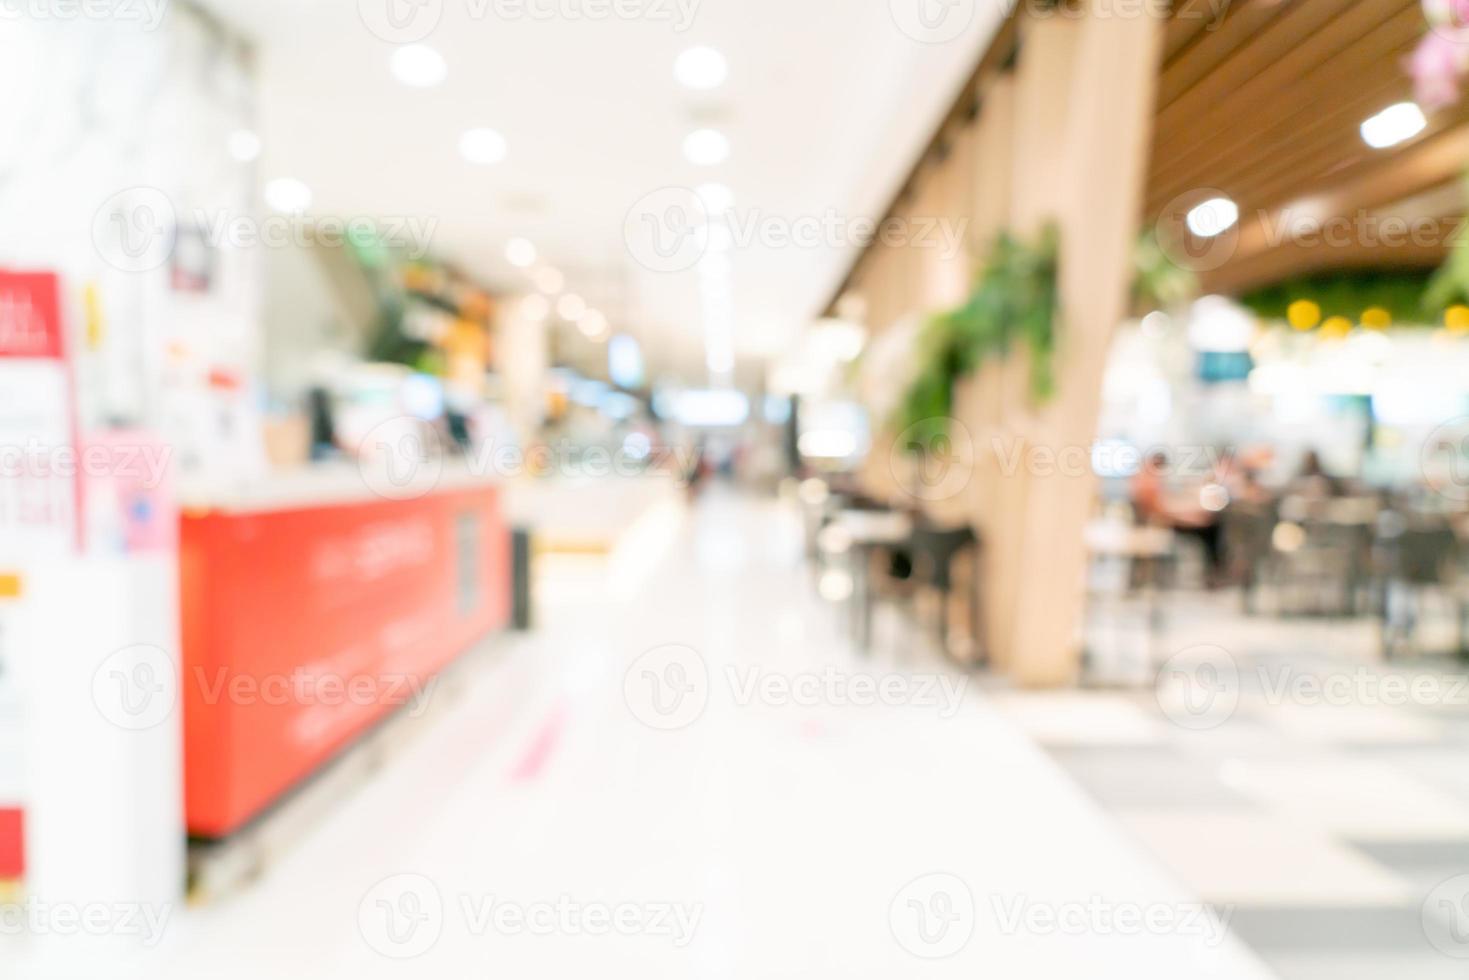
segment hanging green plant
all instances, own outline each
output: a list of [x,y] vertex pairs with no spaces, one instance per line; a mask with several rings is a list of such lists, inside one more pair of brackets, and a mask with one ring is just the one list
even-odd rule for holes
[[[1424,294],[1423,311],[1430,315],[1437,314],[1453,306],[1469,303],[1469,239],[1469,235],[1465,235],[1461,224],[1445,263],[1431,276]],[[1469,177],[1465,178],[1465,187],[1469,191]]]
[[1197,296],[1199,288],[1198,277],[1193,271],[1177,264],[1166,252],[1153,229],[1141,234],[1134,251],[1134,276],[1132,294],[1133,313],[1139,317],[1157,310],[1168,310],[1178,308]]
[[930,316],[917,340],[916,370],[894,420],[895,428],[901,432],[927,420],[943,420],[952,413],[955,382],[977,369],[985,360],[1010,353],[1017,341],[1025,344],[1031,354],[1031,395],[1040,403],[1054,394],[1053,358],[1055,345],[1055,325],[1059,310],[1057,278],[1058,262],[1058,236],[1054,226],[1048,226],[1033,245],[1004,232],[998,237],[970,295],[962,307]]

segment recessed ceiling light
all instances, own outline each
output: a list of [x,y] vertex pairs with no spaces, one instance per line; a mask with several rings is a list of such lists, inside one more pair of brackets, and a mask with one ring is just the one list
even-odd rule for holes
[[518,268],[528,268],[535,263],[537,256],[537,251],[533,243],[526,239],[517,237],[510,240],[506,246],[506,257],[510,264]]
[[467,161],[478,164],[493,164],[504,160],[508,151],[508,146],[504,137],[496,130],[478,126],[464,131],[459,140],[459,151]]
[[1412,102],[1403,102],[1391,106],[1364,121],[1360,128],[1362,138],[1373,149],[1385,149],[1407,141],[1422,132],[1427,127],[1427,120],[1419,106]]
[[227,142],[228,151],[235,160],[245,163],[255,160],[261,152],[261,140],[253,131],[246,129],[240,129],[231,133]]
[[1239,218],[1239,209],[1235,202],[1225,197],[1217,197],[1201,203],[1188,212],[1186,219],[1187,226],[1194,235],[1205,238],[1211,238],[1223,234],[1235,225]]
[[575,322],[580,320],[587,311],[587,303],[578,295],[571,292],[562,296],[556,305],[557,314],[564,320]]
[[547,295],[554,295],[560,293],[565,285],[565,277],[559,270],[548,266],[544,266],[532,272],[532,278],[537,288]]
[[686,50],[679,55],[675,63],[675,77],[683,85],[689,88],[699,90],[707,90],[716,88],[724,82],[727,76],[727,63],[725,57],[718,51],[708,46],[698,46]]
[[577,327],[587,338],[595,340],[605,337],[609,331],[609,324],[607,319],[601,312],[594,309],[588,309],[577,321]]
[[433,48],[422,44],[409,44],[396,48],[390,58],[390,67],[393,74],[403,84],[413,87],[431,87],[442,83],[447,74],[447,64],[443,56]]
[[274,211],[286,213],[296,213],[305,211],[311,204],[313,195],[309,187],[301,181],[293,178],[278,178],[270,181],[264,186],[264,198],[267,205]]
[[710,224],[708,230],[706,250],[711,253],[720,253],[730,251],[735,245],[734,234],[729,222],[718,221]]
[[710,166],[720,164],[728,158],[730,151],[730,145],[726,136],[718,130],[710,129],[699,129],[689,134],[684,141],[683,148],[686,158],[695,165]]
[[710,217],[718,217],[732,210],[734,206],[734,196],[732,190],[725,184],[714,182],[710,182],[699,185],[695,192],[706,211]]

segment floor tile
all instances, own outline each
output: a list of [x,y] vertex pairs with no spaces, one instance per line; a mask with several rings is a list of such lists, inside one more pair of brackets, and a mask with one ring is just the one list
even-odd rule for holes
[[1144,746],[1165,744],[1169,736],[1168,724],[1152,716],[1129,697],[1098,692],[1075,691],[1071,692],[1014,692],[991,695],[991,700],[1009,719],[1034,740],[1045,746]]
[[1271,906],[1372,907],[1399,905],[1413,900],[1414,888],[1399,876],[1320,830],[1286,823],[1274,814],[1259,813],[1140,810],[1117,811],[1118,818],[1193,892],[1210,903]]
[[1254,806],[1249,800],[1223,785],[1212,767],[1201,765],[1174,749],[1150,746],[1134,748],[1114,748],[1057,747],[1051,753],[1093,797],[1108,808],[1165,807],[1201,807],[1218,808]]
[[1380,763],[1348,760],[1318,762],[1306,768],[1289,762],[1267,763],[1240,760],[1224,764],[1220,775],[1227,786],[1256,801],[1281,818],[1355,840],[1394,841],[1469,836],[1469,806],[1409,775]]

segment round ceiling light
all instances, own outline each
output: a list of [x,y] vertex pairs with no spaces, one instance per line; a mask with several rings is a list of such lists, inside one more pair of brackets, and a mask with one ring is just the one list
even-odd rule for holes
[[1402,102],[1390,106],[1361,123],[1360,132],[1363,139],[1373,149],[1386,149],[1411,139],[1427,128],[1427,119],[1418,105],[1412,102]]
[[488,165],[498,163],[505,159],[508,152],[508,145],[504,137],[493,128],[477,127],[464,131],[459,140],[459,152],[464,159],[472,163]]
[[433,87],[443,82],[447,74],[447,62],[439,52],[429,46],[421,44],[408,44],[395,49],[390,59],[390,67],[394,77],[404,84],[416,88]]
[[256,159],[261,151],[261,141],[258,135],[249,129],[240,129],[231,133],[227,142],[228,151],[232,158],[242,163],[247,163]]
[[562,296],[558,302],[556,308],[558,316],[567,321],[577,322],[584,316],[588,308],[586,302],[578,295],[571,292]]
[[725,81],[728,71],[727,60],[718,50],[706,46],[698,46],[687,49],[679,55],[675,62],[675,76],[679,83],[688,88],[696,90],[710,90],[718,87]]
[[1217,197],[1203,202],[1189,211],[1186,217],[1187,228],[1195,235],[1202,238],[1212,238],[1223,234],[1235,225],[1239,219],[1239,208],[1235,202],[1225,197]]
[[725,184],[714,182],[710,182],[699,185],[695,192],[705,210],[710,217],[719,217],[734,209],[734,196],[732,190]]
[[683,149],[686,158],[692,163],[702,166],[713,166],[724,162],[730,154],[730,146],[728,138],[718,130],[710,129],[699,129],[689,134],[685,139]]
[[535,263],[537,256],[537,251],[533,243],[526,239],[517,237],[512,239],[507,243],[505,252],[507,261],[512,265],[518,268],[528,268]]
[[285,213],[296,213],[303,212],[310,207],[313,197],[312,192],[306,184],[294,178],[278,178],[270,181],[264,187],[264,199],[268,207],[275,211]]
[[548,265],[535,270],[532,274],[533,282],[540,291],[549,295],[559,294],[565,287],[565,276],[558,270]]
[[588,309],[577,321],[577,327],[587,338],[595,340],[605,337],[609,331],[609,324],[607,318],[601,312],[594,309]]

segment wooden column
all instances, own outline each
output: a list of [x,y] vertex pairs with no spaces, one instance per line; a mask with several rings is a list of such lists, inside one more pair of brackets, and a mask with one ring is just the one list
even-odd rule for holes
[[[1061,340],[1056,359],[1057,396],[1036,418],[1034,442],[1059,452],[1070,447],[1089,447],[1096,438],[1104,369],[1113,333],[1125,314],[1151,131],[1164,22],[1148,17],[1097,17],[1076,20],[1064,133],[1050,148],[1060,161],[1047,176],[1061,234]],[[1026,685],[1058,685],[1072,682],[1078,673],[1087,558],[1083,531],[1095,504],[1096,480],[1087,465],[1079,476],[1060,472],[1028,476],[1022,548],[1013,572],[1018,580],[1010,654],[1012,676]],[[1045,213],[1038,198],[1045,189],[1032,185],[1024,198],[1017,192],[1017,225],[1023,232]]]
[[[995,413],[989,425],[975,433],[986,496],[982,503],[987,561],[982,603],[992,658],[1001,669],[1016,670],[1019,599],[1028,584],[1021,573],[1031,486],[1030,472],[1015,461],[1025,458],[1038,439],[1030,389],[1029,352],[1019,348],[1011,357],[980,372],[979,384],[990,390]],[[1064,174],[1063,145],[1071,114],[1072,80],[1082,23],[1074,19],[1057,17],[1023,22],[1021,26],[1022,45],[1006,115],[1010,130],[1002,151],[1008,154],[1008,206],[1004,225],[1017,235],[1033,239],[1048,221],[1056,220]]]

